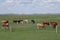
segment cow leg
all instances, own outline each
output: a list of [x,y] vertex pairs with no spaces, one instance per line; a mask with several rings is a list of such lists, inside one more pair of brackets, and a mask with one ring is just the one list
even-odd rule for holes
[[20,22],[23,24],[23,21]]
[[36,32],[38,32],[39,28],[37,25],[37,29]]
[[5,32],[6,30],[6,26],[3,26],[2,28]]
[[38,30],[41,28],[37,27]]
[[46,29],[46,27],[44,26],[41,28]]
[[4,27],[1,27],[1,29],[4,29]]
[[10,25],[9,29],[10,27],[10,33],[12,31],[12,27]]
[[18,22],[17,23],[18,25]]
[[4,25],[2,25],[1,29],[4,31],[6,31],[6,29]]
[[53,26],[53,28],[56,28],[56,26]]
[[9,27],[9,31],[12,32],[13,29],[10,25]]

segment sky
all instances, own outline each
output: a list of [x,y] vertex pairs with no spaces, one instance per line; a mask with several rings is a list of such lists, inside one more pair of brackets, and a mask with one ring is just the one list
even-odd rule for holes
[[42,14],[51,13],[55,14],[56,13],[60,13],[60,0],[0,0],[0,14]]

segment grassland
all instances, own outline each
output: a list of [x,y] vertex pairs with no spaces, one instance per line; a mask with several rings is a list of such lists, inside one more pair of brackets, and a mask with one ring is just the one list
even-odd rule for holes
[[[0,35],[0,40],[60,40],[60,15],[0,15]],[[59,26],[58,27],[58,33],[55,32],[55,29],[51,28],[53,27],[47,26],[46,25],[46,30],[42,29],[41,29],[37,32],[36,33],[37,28],[36,30],[36,25],[37,23],[41,23],[43,21],[46,20],[50,22],[50,21],[54,21],[58,22]],[[5,19],[9,20],[9,23],[12,28],[13,26],[13,30],[14,31],[10,32],[6,30],[6,31],[3,29],[1,29],[2,26],[1,25],[2,25],[1,20],[4,20]],[[11,21],[15,19],[24,19],[22,20],[27,19],[29,20],[29,23],[20,24],[16,24]],[[33,19],[37,22],[34,24],[32,24],[30,20]]]

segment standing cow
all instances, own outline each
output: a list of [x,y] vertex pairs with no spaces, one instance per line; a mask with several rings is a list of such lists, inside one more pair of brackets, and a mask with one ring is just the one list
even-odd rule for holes
[[8,20],[2,20],[2,27],[5,29],[7,29],[11,31],[11,26],[10,28]]
[[38,23],[37,25],[37,29],[43,28],[47,29],[45,27],[46,25],[50,25],[48,21],[43,21],[42,23]]
[[26,19],[22,21],[24,22],[22,23],[28,23],[29,22],[28,19]]
[[44,28],[46,26],[42,23],[38,23],[37,25],[37,29]]
[[46,25],[50,25],[48,21],[43,21],[43,24]]
[[20,22],[21,24],[23,20],[13,20],[13,22],[19,24]]
[[55,27],[59,24],[56,22],[50,22],[50,24],[53,28],[57,28]]

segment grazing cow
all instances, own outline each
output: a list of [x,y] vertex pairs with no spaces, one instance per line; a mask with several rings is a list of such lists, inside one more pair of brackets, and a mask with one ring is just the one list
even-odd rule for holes
[[22,21],[25,23],[28,23],[28,20],[26,19]]
[[33,20],[30,21],[33,23],[35,23],[35,21]]
[[45,25],[50,25],[49,22],[45,21],[42,23]]
[[58,26],[57,22],[50,22],[50,25],[54,28],[56,28],[57,24]]
[[24,20],[13,20],[14,23],[18,23],[17,24],[22,22]]
[[44,28],[45,28],[45,25],[42,23],[38,23],[37,25],[37,29]]

